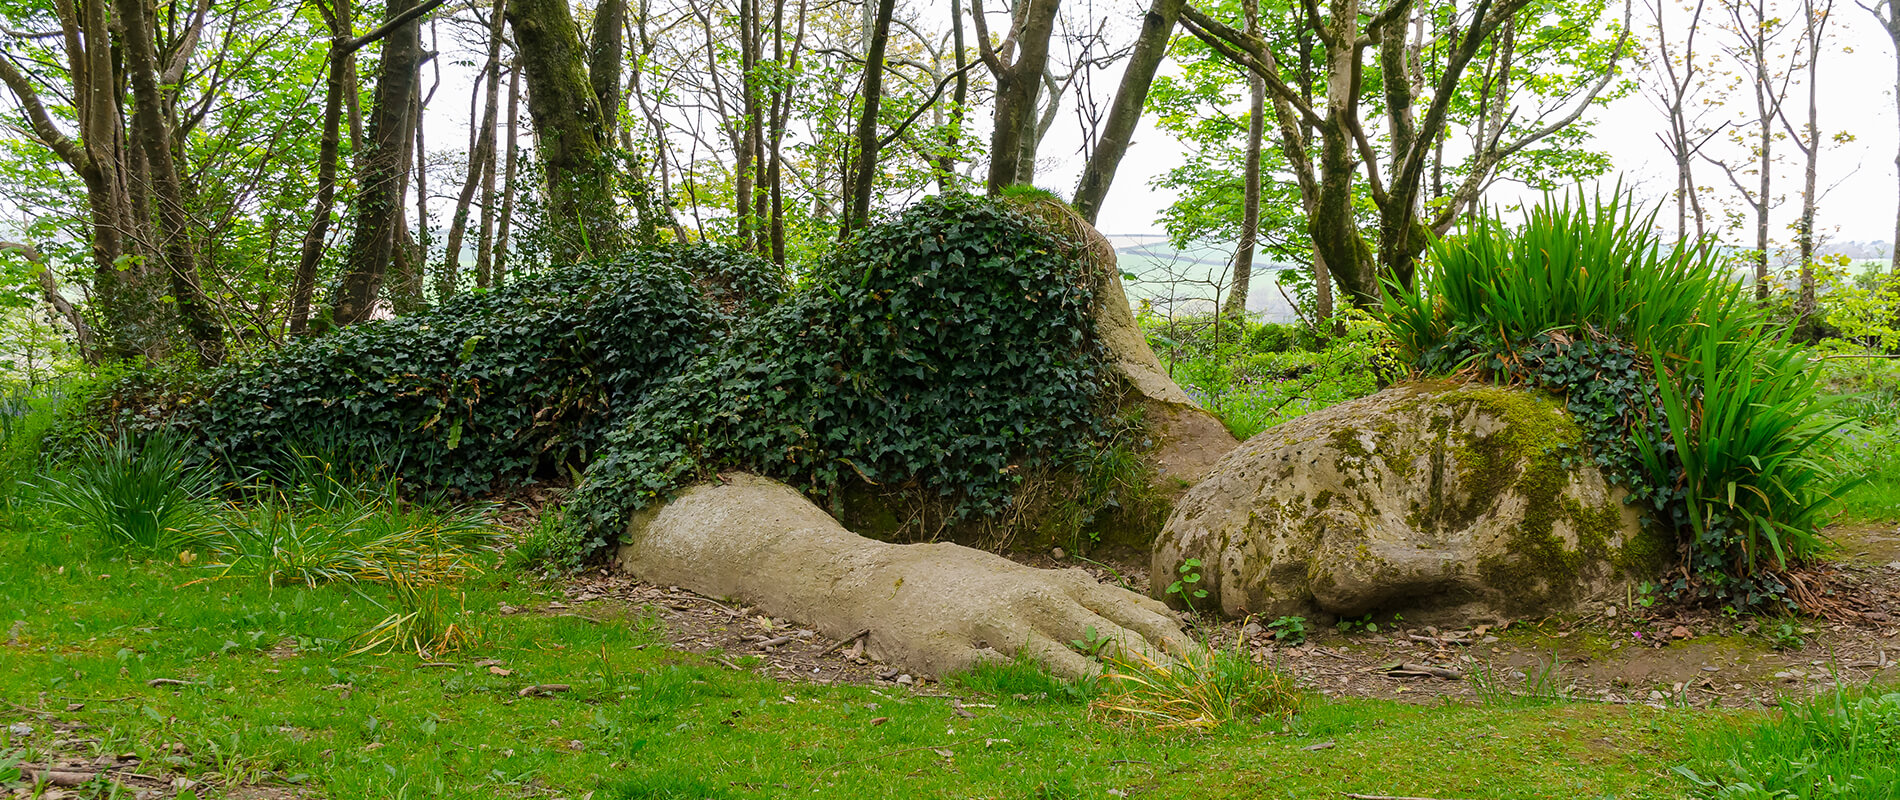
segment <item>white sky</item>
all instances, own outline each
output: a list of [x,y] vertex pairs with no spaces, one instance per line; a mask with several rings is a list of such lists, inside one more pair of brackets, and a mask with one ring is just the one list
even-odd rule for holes
[[[1820,127],[1827,138],[1846,130],[1855,139],[1823,150],[1820,163],[1820,203],[1816,232],[1836,241],[1892,240],[1896,213],[1895,157],[1897,142],[1894,96],[1895,55],[1892,42],[1872,16],[1848,0],[1839,0],[1832,24],[1837,50],[1825,53],[1821,64]],[[1665,116],[1639,93],[1594,111],[1596,146],[1611,155],[1615,169],[1604,181],[1613,186],[1618,178],[1645,200],[1661,200],[1674,189],[1674,164],[1655,136],[1664,130]],[[1117,234],[1158,232],[1157,213],[1175,198],[1148,186],[1150,180],[1182,162],[1183,155],[1173,141],[1145,121],[1123,162],[1097,227]],[[1800,201],[1801,166],[1798,152],[1787,142],[1779,147],[1788,160],[1777,168],[1775,195],[1785,197],[1773,215],[1771,236],[1786,241]],[[1042,156],[1064,158],[1036,182],[1066,194],[1073,189],[1080,167],[1076,131],[1073,126],[1052,130]],[[1709,165],[1697,170],[1698,183],[1730,192],[1726,178]],[[1504,187],[1490,199],[1503,203],[1520,202],[1533,194]],[[1788,111],[1805,113],[1805,89],[1798,88]],[[1112,93],[1115,80],[1106,78],[1097,84]],[[1731,106],[1742,114],[1740,96]],[[1739,157],[1733,149],[1717,157]]]
[[[1893,45],[1875,19],[1851,0],[1836,0],[1832,49],[1823,55],[1819,123],[1826,138],[1845,130],[1853,140],[1824,148],[1820,165],[1821,201],[1816,232],[1830,241],[1868,241],[1893,239],[1896,209],[1895,152],[1900,140],[1896,123]],[[1614,167],[1602,182],[1606,189],[1620,181],[1645,201],[1661,201],[1673,190],[1673,165],[1657,138],[1666,120],[1651,100],[1640,92],[1589,113],[1597,122],[1594,146],[1610,154]],[[1185,157],[1176,143],[1144,119],[1099,218],[1099,228],[1111,234],[1160,234],[1159,212],[1175,199],[1172,193],[1150,187],[1150,181],[1181,163]],[[468,82],[476,55],[460,58],[444,29],[442,85],[426,114],[430,149],[461,147],[468,134]],[[1082,165],[1079,149],[1082,133],[1070,100],[1041,148],[1036,184],[1067,197],[1072,192]],[[1790,225],[1798,209],[1802,165],[1791,143],[1782,141],[1774,194],[1781,199],[1773,214],[1771,236],[1784,245],[1792,236]],[[1124,43],[1131,41],[1148,0],[1066,0],[1064,13],[1107,22],[1109,34]],[[949,0],[906,0],[924,22],[948,19]],[[1500,183],[1487,199],[1496,204],[1515,204],[1536,199],[1536,193]],[[1706,163],[1698,167],[1697,182],[1732,198],[1728,180]],[[1119,81],[1119,63],[1093,81],[1101,103],[1106,104]],[[1805,113],[1805,88],[1791,87],[1788,111],[1799,123]],[[1708,151],[1733,161],[1745,160],[1745,152],[1718,140]],[[1752,100],[1738,91],[1728,107],[1739,116],[1752,107]],[[1738,240],[1754,241],[1751,227],[1731,235]],[[1698,49],[1712,53],[1717,42],[1705,36]],[[986,5],[995,16],[1008,0],[993,0]],[[1638,2],[1635,25],[1641,28],[1642,4]]]

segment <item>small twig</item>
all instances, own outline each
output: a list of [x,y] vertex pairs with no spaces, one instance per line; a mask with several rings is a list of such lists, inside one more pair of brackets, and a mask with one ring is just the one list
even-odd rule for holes
[[55,718],[57,713],[23,706],[10,702],[0,701],[8,706],[23,712],[36,715],[47,718]]
[[795,637],[787,635],[772,638],[757,643],[757,647],[763,649],[767,649],[783,645],[794,641]]
[[1386,671],[1388,675],[1405,677],[1414,676],[1428,676],[1451,680],[1457,680],[1462,679],[1463,673],[1457,670],[1426,664],[1409,663],[1403,663],[1393,669]]
[[837,651],[846,646],[862,638],[866,637],[871,633],[869,628],[861,630],[835,642],[815,655],[821,657]]
[[154,776],[125,772],[117,772],[110,769],[91,771],[78,771],[66,769],[43,768],[28,764],[23,764],[18,766],[23,776],[54,786],[67,787],[75,787],[82,786],[103,776],[117,784],[120,778],[128,778],[160,784],[162,780]]
[[711,599],[689,594],[683,594],[667,595],[665,599],[672,600],[684,600],[702,602],[716,607],[724,611],[729,615],[737,617],[742,615],[737,611],[723,604]]
[[148,681],[148,685],[153,687],[170,686],[185,686],[194,685],[194,682],[183,680],[167,678],[155,678]]
[[519,697],[546,696],[556,693],[571,691],[571,686],[566,684],[538,684],[523,688],[517,693]]
[[418,668],[453,668],[461,666],[451,662],[425,662],[417,665]]
[[577,613],[571,613],[552,615],[558,618],[576,618],[597,625],[603,621]]

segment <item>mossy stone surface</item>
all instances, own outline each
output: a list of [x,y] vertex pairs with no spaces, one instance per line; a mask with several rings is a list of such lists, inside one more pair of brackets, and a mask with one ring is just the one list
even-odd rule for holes
[[1431,382],[1406,384],[1269,429],[1233,452],[1178,503],[1154,549],[1153,574],[1168,574],[1191,557],[1205,564],[1203,585],[1226,613],[1330,617],[1397,612],[1421,621],[1479,621],[1575,610],[1624,593],[1627,586],[1653,575],[1666,548],[1584,455],[1581,433],[1559,402],[1544,393],[1490,385]]

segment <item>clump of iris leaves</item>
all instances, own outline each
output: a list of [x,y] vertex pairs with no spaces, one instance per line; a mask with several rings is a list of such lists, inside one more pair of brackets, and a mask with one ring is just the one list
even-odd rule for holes
[[1643,213],[1619,192],[1608,198],[1547,198],[1512,228],[1496,215],[1482,214],[1457,233],[1434,242],[1412,287],[1387,286],[1382,315],[1404,358],[1423,375],[1463,373],[1546,389],[1562,396],[1584,433],[1590,458],[1645,511],[1650,523],[1676,533],[1681,560],[1663,588],[1677,598],[1715,603],[1740,611],[1798,608],[1803,592],[1786,570],[1821,550],[1817,529],[1846,481],[1828,453],[1846,421],[1831,414],[1816,390],[1817,371],[1805,351],[1732,274],[1731,264],[1711,242],[1685,240],[1666,245],[1653,232],[1654,211]]

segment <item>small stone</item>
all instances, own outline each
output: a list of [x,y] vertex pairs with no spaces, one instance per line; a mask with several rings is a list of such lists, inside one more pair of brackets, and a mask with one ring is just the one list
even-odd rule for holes
[[1066,551],[1060,547],[1054,547],[1051,552],[1051,555],[1054,559],[1059,561],[1065,559],[1067,555]]
[[1256,622],[1248,622],[1241,630],[1242,637],[1251,638],[1263,634],[1266,629]]
[[31,736],[34,732],[33,726],[27,723],[22,722],[9,725],[8,730],[13,736],[24,737]]
[[895,682],[901,685],[915,685],[915,680],[910,674],[900,674],[895,678]]
[[1606,608],[1605,615],[1608,618],[1614,619],[1618,613],[1618,607],[1611,605]]

